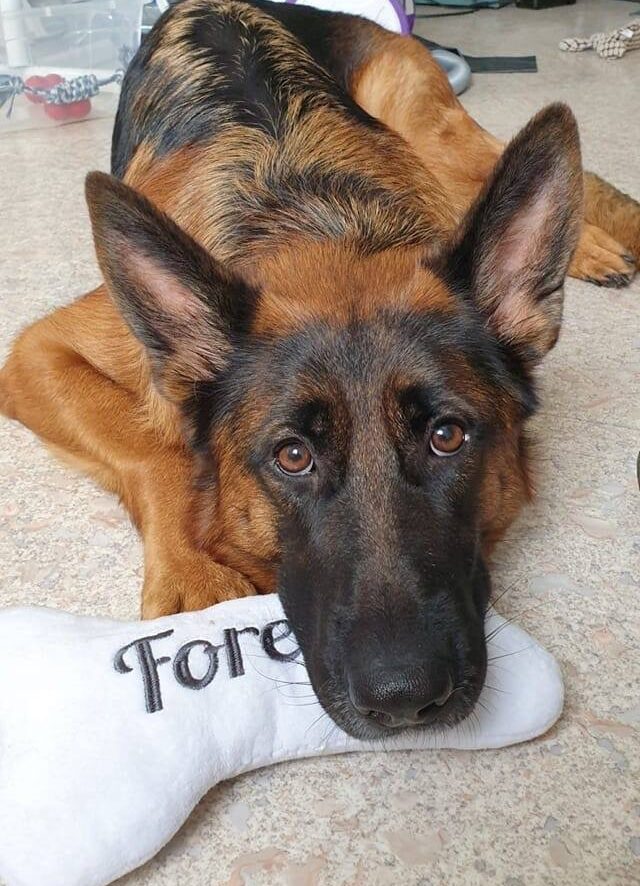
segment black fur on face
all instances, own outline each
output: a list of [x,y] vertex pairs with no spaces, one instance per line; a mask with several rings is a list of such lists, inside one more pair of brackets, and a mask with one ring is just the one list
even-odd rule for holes
[[[215,387],[216,419],[227,422],[239,441],[246,439],[247,390],[252,404],[266,398],[270,406],[246,443],[246,464],[276,508],[281,555],[277,589],[305,656],[312,684],[324,708],[345,731],[363,738],[383,736],[393,727],[419,725],[439,727],[456,723],[470,713],[483,685],[486,669],[484,618],[491,586],[481,551],[479,514],[488,447],[500,447],[503,430],[495,404],[508,397],[522,418],[533,408],[533,391],[515,378],[495,341],[484,330],[472,310],[456,316],[388,314],[341,329],[320,325],[238,355]],[[313,469],[298,476],[286,475],[275,458],[282,443],[300,440],[313,456]],[[452,423],[461,426],[468,438],[456,454],[445,458],[431,451],[429,440],[435,428]],[[457,371],[462,363],[475,366],[471,384]]]

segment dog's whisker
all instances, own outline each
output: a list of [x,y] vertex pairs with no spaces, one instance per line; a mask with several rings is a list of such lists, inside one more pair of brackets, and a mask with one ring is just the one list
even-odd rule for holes
[[488,689],[488,690],[497,692],[503,694],[511,694],[508,690],[499,688],[491,685],[485,682],[483,686],[483,689]]
[[520,612],[508,618],[505,618],[504,622],[499,625],[486,635],[485,640],[489,642],[494,639],[509,625],[527,615],[540,609],[547,604],[547,601],[541,601],[536,605],[531,606]]
[[489,605],[488,610],[495,610],[496,604],[500,602],[506,595],[515,589],[518,585],[518,581],[514,581],[514,582],[508,585],[496,596],[492,598]]
[[309,725],[305,731],[305,738],[311,730],[324,718],[329,716],[325,710],[323,709],[319,715]]
[[498,654],[494,656],[490,656],[487,660],[487,663],[490,664],[502,659],[521,654],[533,648],[531,644],[527,646],[520,649],[505,653]]

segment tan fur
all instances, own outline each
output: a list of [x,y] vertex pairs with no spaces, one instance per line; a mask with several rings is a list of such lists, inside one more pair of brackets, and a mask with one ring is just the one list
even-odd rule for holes
[[[358,70],[353,86],[357,102],[374,116],[384,120],[407,140],[419,158],[439,158],[431,168],[451,202],[455,221],[459,220],[482,187],[504,149],[504,145],[478,125],[467,113],[451,90],[442,70],[422,45],[396,36],[379,35],[380,49],[369,64]],[[593,282],[607,282],[620,276],[620,283],[629,282],[640,259],[640,207],[637,201],[621,192],[591,172],[585,175],[585,222],[582,235],[570,268],[570,275]]]
[[254,330],[261,334],[284,334],[318,320],[337,326],[345,325],[352,320],[368,318],[383,308],[394,306],[418,311],[432,309],[443,311],[453,310],[453,298],[440,280],[420,264],[425,250],[389,251],[363,257],[335,243],[317,243],[308,245],[302,250],[290,248],[264,260],[249,278],[262,292]]

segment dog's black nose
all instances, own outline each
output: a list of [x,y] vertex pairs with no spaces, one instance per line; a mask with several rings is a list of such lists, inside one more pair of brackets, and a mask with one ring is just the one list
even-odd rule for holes
[[432,719],[449,698],[454,690],[454,681],[448,669],[443,669],[436,675],[431,675],[427,678],[423,670],[412,673],[407,671],[385,670],[368,671],[359,675],[351,674],[349,681],[349,694],[353,705],[361,714],[381,725],[394,728],[420,725]]

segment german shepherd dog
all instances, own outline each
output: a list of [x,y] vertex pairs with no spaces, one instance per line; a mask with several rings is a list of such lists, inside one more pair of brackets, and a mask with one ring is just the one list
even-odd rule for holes
[[592,175],[583,176],[576,123],[568,108],[556,104],[540,112],[506,148],[469,118],[426,49],[416,39],[390,34],[363,19],[264,0],[183,0],[164,13],[126,73],[113,139],[112,176],[93,172],[87,179],[87,196],[104,284],[23,331],[0,375],[0,406],[121,499],[145,540],[144,618],[204,607],[229,597],[278,590],[303,651],[314,689],[331,718],[352,735],[372,738],[402,727],[451,725],[470,714],[487,671],[483,620],[490,595],[489,556],[532,489],[525,425],[536,407],[535,370],[558,337],[566,272],[610,286],[628,283],[640,258],[640,205]]

